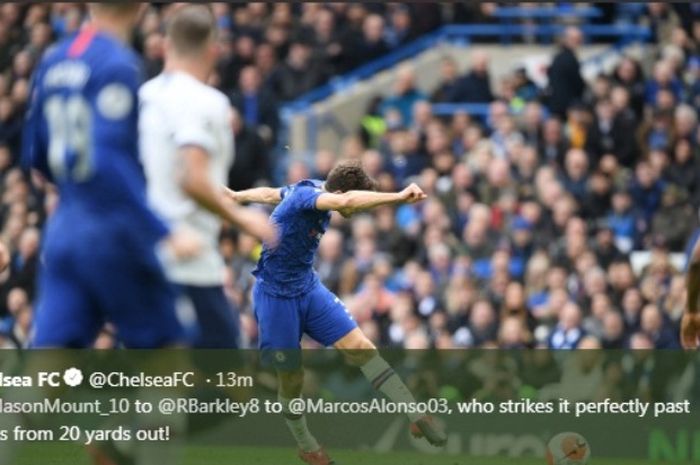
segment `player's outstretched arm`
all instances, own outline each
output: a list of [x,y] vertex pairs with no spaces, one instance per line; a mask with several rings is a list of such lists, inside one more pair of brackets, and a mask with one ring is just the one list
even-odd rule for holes
[[700,314],[698,311],[698,299],[700,296],[700,240],[698,240],[693,248],[688,267],[686,279],[686,286],[687,296],[686,311],[681,322],[681,343],[685,349],[698,348],[700,336]]
[[384,193],[369,191],[350,191],[341,194],[329,193],[321,194],[316,201],[316,208],[320,210],[335,210],[346,216],[363,211],[369,210],[381,206],[408,203],[415,203],[424,200],[427,196],[416,184],[412,183],[400,192],[394,193]]
[[236,203],[225,199],[217,188],[209,179],[209,155],[205,150],[197,146],[187,146],[180,149],[180,153],[184,164],[183,176],[181,182],[181,186],[188,196],[204,208],[224,219],[243,231],[269,244],[276,244],[277,236],[276,228],[271,224],[266,214],[242,207]]
[[264,187],[260,187],[239,191],[234,191],[224,187],[224,195],[238,203],[255,203],[275,205],[279,204],[282,199],[280,188]]

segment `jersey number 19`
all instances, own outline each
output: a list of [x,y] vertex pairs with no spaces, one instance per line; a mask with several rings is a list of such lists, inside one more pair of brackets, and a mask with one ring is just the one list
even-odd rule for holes
[[47,99],[44,106],[44,115],[48,124],[49,140],[48,156],[49,166],[54,176],[58,179],[69,179],[75,182],[84,182],[91,176],[93,169],[92,163],[91,142],[92,117],[90,106],[81,95],[73,95],[66,97],[55,95]]

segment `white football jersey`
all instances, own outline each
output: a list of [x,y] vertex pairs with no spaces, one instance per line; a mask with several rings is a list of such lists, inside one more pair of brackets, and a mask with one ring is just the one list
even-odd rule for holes
[[183,174],[183,163],[178,154],[179,148],[190,145],[201,147],[209,154],[210,180],[217,187],[226,183],[228,171],[233,161],[234,152],[229,101],[224,94],[183,72],[166,72],[145,83],[139,91],[140,106],[139,123],[140,155],[146,174],[149,205],[173,228],[184,227],[197,232],[205,244],[205,251],[195,259],[183,261],[172,261],[165,264],[168,275],[175,283],[202,286],[218,285],[223,282],[224,262],[218,251],[218,239],[222,222],[219,217],[202,208],[179,187]]

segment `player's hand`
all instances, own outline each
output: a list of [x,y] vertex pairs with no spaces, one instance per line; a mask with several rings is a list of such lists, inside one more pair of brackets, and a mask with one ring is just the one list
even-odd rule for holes
[[254,236],[270,248],[275,248],[278,244],[279,237],[278,233],[278,229],[276,225],[270,221],[269,217],[261,212],[254,211],[252,213],[258,218],[250,222],[247,232]]
[[689,313],[685,312],[681,321],[681,332],[680,337],[683,348],[688,349],[695,349],[699,347],[700,339],[700,313]]
[[201,238],[195,233],[185,229],[180,229],[172,232],[165,241],[166,250],[177,260],[185,260],[193,258],[200,254],[203,248],[203,244]]
[[427,198],[427,196],[417,184],[412,183],[400,192],[402,200],[406,203],[410,204],[418,202],[423,200]]

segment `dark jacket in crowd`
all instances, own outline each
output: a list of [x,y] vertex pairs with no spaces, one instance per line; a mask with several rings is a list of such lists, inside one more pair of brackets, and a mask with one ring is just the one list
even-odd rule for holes
[[371,61],[386,55],[390,50],[387,44],[382,40],[373,43],[368,41],[359,32],[355,34],[349,34],[344,37],[342,48],[343,48],[343,71],[347,72]]
[[567,108],[576,101],[581,99],[585,88],[585,84],[580,72],[580,63],[573,50],[563,46],[560,51],[556,54],[548,70],[549,88],[549,107],[552,112],[563,118],[565,116]]
[[671,183],[679,186],[684,189],[689,195],[689,199],[692,205],[696,207],[700,207],[700,163],[694,157],[683,163],[671,163],[666,170],[664,177]]
[[229,187],[234,190],[242,190],[254,187],[256,182],[264,179],[269,178],[269,163],[267,149],[263,139],[259,136],[255,130],[244,125],[241,129],[238,134],[234,134],[236,153],[233,164],[229,170],[228,181]]
[[471,72],[460,79],[459,78],[451,90],[451,95],[447,96],[450,102],[483,103],[490,103],[494,98],[490,86],[489,74],[480,74]]
[[279,121],[277,105],[273,95],[266,90],[262,89],[261,91],[254,95],[247,96],[240,92],[233,92],[230,97],[231,103],[238,111],[241,117],[249,127],[266,126],[271,130],[273,135],[277,133]]
[[314,63],[309,63],[307,67],[300,69],[295,68],[286,63],[282,63],[272,74],[268,83],[271,90],[279,101],[285,102],[293,100],[322,84],[326,79],[326,75],[322,67]]
[[617,114],[607,128],[595,122],[591,127],[591,132],[586,142],[586,147],[593,158],[593,164],[597,164],[602,157],[607,154],[613,154],[619,163],[623,166],[632,167],[637,159],[637,142],[634,136],[636,128],[635,122],[632,115]]

